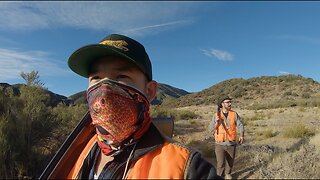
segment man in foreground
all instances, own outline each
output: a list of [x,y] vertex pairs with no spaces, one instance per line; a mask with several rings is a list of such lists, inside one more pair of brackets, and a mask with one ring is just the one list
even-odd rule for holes
[[87,91],[87,99],[92,122],[85,128],[95,133],[89,133],[82,139],[89,139],[77,144],[84,144],[79,156],[75,158],[75,162],[69,161],[70,171],[68,170],[65,178],[102,179],[126,178],[131,179],[207,179],[221,178],[216,173],[215,168],[201,157],[200,153],[192,150],[179,143],[175,142],[171,139],[163,135],[153,124],[150,117],[150,103],[156,95],[157,87],[157,82],[152,79],[152,67],[148,55],[143,46],[138,42],[128,37],[116,34],[112,34],[102,40],[99,44],[87,45],[75,51],[70,57],[68,61],[69,67],[76,73],[89,79],[89,85]]

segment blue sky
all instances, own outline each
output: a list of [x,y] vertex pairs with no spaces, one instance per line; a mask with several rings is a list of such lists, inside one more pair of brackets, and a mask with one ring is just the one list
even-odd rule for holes
[[150,2],[81,2],[0,2],[0,82],[5,82],[10,84],[25,83],[19,74],[33,70],[38,70],[42,81],[48,89],[58,94],[68,96],[87,89],[87,79],[79,76],[71,71],[67,65],[67,60],[73,51],[85,45],[96,43],[111,33],[118,33],[127,35],[141,42],[145,46],[153,65],[154,80],[164,83],[192,92],[200,91],[222,81],[233,78],[248,78],[262,76],[275,76],[287,74],[299,74],[320,81],[320,2],[251,2],[212,2],[208,1],[200,2]]

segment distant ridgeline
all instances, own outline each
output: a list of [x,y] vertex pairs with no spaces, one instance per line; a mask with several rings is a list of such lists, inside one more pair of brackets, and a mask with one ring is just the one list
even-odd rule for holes
[[[194,93],[190,93],[184,90],[167,85],[160,82],[156,98],[150,103],[153,105],[159,105],[167,108],[182,107],[194,105],[211,105],[216,104],[220,96],[228,95],[234,98],[234,107],[239,107],[251,109],[260,109],[286,107],[299,106],[320,106],[320,83],[310,78],[306,78],[300,75],[285,75],[281,76],[264,76],[247,79],[240,78],[236,78],[223,81],[199,92]],[[46,90],[50,97],[50,104],[55,107],[60,101],[67,105],[72,104],[86,104],[86,91],[82,91],[68,97],[56,94],[50,91]],[[24,84],[18,84],[10,85],[6,83],[0,83],[0,89],[11,88],[14,94],[18,96],[20,92],[19,89]]]
[[[159,83],[158,91],[156,97],[151,103],[153,105],[158,105],[162,103],[164,99],[169,98],[175,99],[185,95],[190,94],[190,93],[184,90],[167,85],[168,84]],[[46,90],[45,90],[50,96],[50,102],[49,104],[53,107],[55,107],[58,103],[62,102],[67,105],[74,104],[87,104],[86,95],[86,91],[82,91],[72,95],[68,97],[66,97],[62,95],[56,94],[50,91]],[[16,97],[20,95],[20,87],[26,85],[22,84],[16,84],[12,85],[5,83],[0,83],[0,90],[3,89],[7,89],[7,88],[11,89],[13,93]]]
[[[49,96],[49,102],[48,104],[53,107],[57,106],[60,102],[64,103],[65,105],[69,105],[73,103],[73,101],[64,96],[57,94],[54,93],[48,90],[45,90],[45,91]],[[13,95],[15,96],[19,96],[20,94],[20,88],[23,86],[27,86],[24,84],[18,84],[10,85],[6,83],[0,83],[0,90],[2,90],[6,89],[12,91]]]
[[[151,103],[153,105],[160,105],[163,101],[163,100],[167,98],[176,99],[180,97],[185,95],[190,94],[190,93],[184,90],[177,88],[171,86],[166,84],[160,83],[159,82],[158,91],[156,97]],[[86,91],[82,91],[80,92],[70,96],[69,99],[70,99],[76,104],[85,104],[87,103],[86,98]]]

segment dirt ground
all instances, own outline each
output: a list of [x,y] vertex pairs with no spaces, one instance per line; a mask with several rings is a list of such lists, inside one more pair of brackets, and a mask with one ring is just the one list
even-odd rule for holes
[[[320,179],[320,173],[320,111],[320,107],[311,108],[293,107],[291,108],[275,109],[261,110],[257,111],[253,110],[235,109],[245,122],[245,143],[241,145],[237,146],[236,154],[236,158],[233,170],[232,176],[237,179],[264,179],[287,178],[295,179],[299,178],[310,179]],[[194,112],[200,116],[199,118],[190,120],[180,120],[175,122],[174,133],[174,139],[200,151],[207,160],[214,165],[216,165],[214,150],[214,144],[213,139],[207,139],[210,133],[208,129],[215,106],[193,106],[180,109]],[[315,135],[295,138],[285,136],[287,129],[302,122],[310,132],[314,132]]]

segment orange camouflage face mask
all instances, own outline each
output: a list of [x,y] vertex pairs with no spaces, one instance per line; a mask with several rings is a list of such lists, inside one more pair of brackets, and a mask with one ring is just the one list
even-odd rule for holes
[[134,143],[144,134],[150,125],[149,106],[149,102],[143,93],[132,87],[107,79],[103,79],[96,84],[90,87],[87,91],[87,100],[89,105],[89,109],[92,120],[92,124],[96,127],[97,138],[98,144],[102,150],[103,153],[107,155],[114,154],[114,152],[118,152],[125,147]]

